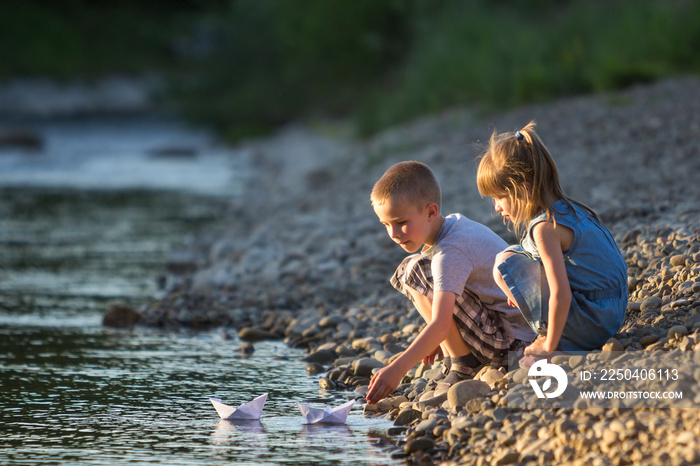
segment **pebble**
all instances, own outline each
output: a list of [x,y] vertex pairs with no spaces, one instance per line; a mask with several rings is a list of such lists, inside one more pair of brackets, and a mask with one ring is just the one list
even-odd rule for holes
[[423,451],[431,449],[435,446],[435,441],[426,437],[422,437],[409,441],[404,447],[405,452],[410,454],[419,451]]
[[446,397],[448,404],[452,409],[465,406],[468,401],[476,398],[480,398],[486,395],[491,389],[488,384],[478,380],[465,380],[456,383],[450,387]]
[[414,409],[408,409],[400,412],[394,422],[394,426],[406,426],[410,424],[417,419],[421,419],[422,415],[422,412]]

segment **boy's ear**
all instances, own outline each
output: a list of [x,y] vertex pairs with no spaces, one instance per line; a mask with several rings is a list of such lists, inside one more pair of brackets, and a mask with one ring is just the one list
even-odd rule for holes
[[426,209],[428,214],[428,218],[432,220],[438,216],[440,212],[439,206],[435,203],[432,203],[427,205]]

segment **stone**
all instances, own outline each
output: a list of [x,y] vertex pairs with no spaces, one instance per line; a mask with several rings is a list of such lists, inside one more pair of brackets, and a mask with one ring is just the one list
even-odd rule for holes
[[407,431],[408,427],[406,426],[393,426],[395,427],[390,427],[387,431],[387,435],[392,436],[402,435]]
[[302,358],[302,361],[310,363],[315,363],[322,364],[330,362],[335,360],[336,356],[335,352],[325,349],[314,352]]
[[602,347],[602,351],[619,352],[620,352],[624,351],[624,347],[618,340],[614,338],[610,338]]
[[319,387],[322,389],[329,390],[333,390],[337,388],[337,384],[329,379],[324,377],[319,380]]
[[485,382],[477,380],[464,380],[453,385],[447,393],[447,401],[450,408],[464,407],[468,401],[472,399],[484,397],[491,389]]
[[671,265],[676,266],[685,266],[687,261],[690,259],[687,255],[683,254],[676,254],[678,255],[671,256],[670,261]]
[[360,338],[353,340],[351,346],[356,351],[371,351],[374,349],[380,349],[381,346],[376,338],[372,337],[366,337],[364,338]]
[[128,328],[134,326],[141,318],[141,314],[130,307],[125,305],[111,304],[108,308],[103,317],[103,325],[108,327],[121,328]]
[[490,465],[497,466],[512,464],[518,462],[520,455],[516,450],[506,450],[494,458]]
[[660,309],[662,302],[661,297],[653,296],[646,299],[641,303],[640,308],[642,312],[653,309]]
[[443,394],[431,397],[427,399],[422,399],[414,405],[417,410],[424,411],[428,407],[432,406],[433,407],[437,407],[441,405],[447,400],[448,394],[444,392]]
[[402,353],[405,349],[405,347],[401,345],[393,343],[394,342],[388,342],[383,345],[383,349],[388,352],[392,354]]
[[480,380],[489,385],[490,388],[495,388],[496,382],[506,377],[502,372],[494,368],[490,368],[481,376]]
[[413,421],[417,419],[421,419],[422,415],[422,412],[414,409],[408,409],[400,412],[394,422],[394,426],[406,426],[410,425]]
[[363,377],[371,376],[374,369],[377,369],[385,367],[385,364],[375,359],[371,358],[362,358],[356,360],[352,362],[352,368],[355,375]]
[[414,429],[416,433],[421,434],[419,435],[424,435],[428,432],[432,432],[434,428],[438,426],[438,422],[434,419],[426,419],[417,424]]
[[319,326],[324,329],[326,328],[335,327],[339,324],[344,321],[343,315],[338,314],[332,314],[334,315],[327,316],[323,318],[319,321]]
[[323,373],[325,370],[323,366],[317,363],[311,363],[306,366],[306,371],[308,375],[315,375],[321,373]]
[[241,340],[248,341],[273,340],[278,338],[276,335],[261,328],[255,327],[245,327],[240,330],[238,335]]
[[660,337],[659,335],[654,334],[650,334],[640,338],[639,343],[645,347],[654,343],[658,341]]
[[435,442],[433,439],[425,437],[420,437],[410,441],[404,445],[405,452],[410,454],[415,452],[428,450],[434,448]]
[[668,331],[667,335],[669,340],[679,340],[688,334],[688,329],[683,325],[678,325],[671,327]]
[[516,370],[513,375],[513,382],[517,384],[520,384],[524,382],[528,375],[528,369],[526,368],[521,368],[517,370]]
[[254,346],[252,342],[245,342],[245,341],[241,343],[240,350],[242,354],[247,356],[252,354],[255,350]]

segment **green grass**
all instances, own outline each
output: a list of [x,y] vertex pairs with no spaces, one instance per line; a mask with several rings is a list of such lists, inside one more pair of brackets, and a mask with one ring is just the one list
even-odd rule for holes
[[680,73],[699,73],[700,60],[693,50],[700,50],[700,3],[680,1],[603,1],[597,0],[558,2],[492,2],[477,0],[451,3],[438,17],[417,33],[416,44],[391,86],[377,91],[361,105],[357,121],[361,134],[369,134],[382,128],[426,113],[439,111],[447,107],[463,105],[499,109],[548,100],[565,95],[605,91]]

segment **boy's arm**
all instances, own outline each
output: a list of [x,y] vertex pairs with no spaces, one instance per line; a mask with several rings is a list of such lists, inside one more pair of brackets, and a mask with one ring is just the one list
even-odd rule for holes
[[457,297],[454,293],[446,291],[439,291],[434,294],[432,309],[432,319],[411,344],[400,356],[389,365],[376,372],[370,382],[367,397],[368,404],[373,404],[394,392],[403,377],[408,371],[436,348],[447,338],[453,317],[453,308]]
[[560,238],[555,226],[550,222],[541,222],[533,228],[533,237],[541,258],[550,292],[548,304],[548,323],[546,339],[537,339],[527,350],[550,352],[556,350],[566,323],[572,298],[571,288],[566,271]]

